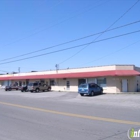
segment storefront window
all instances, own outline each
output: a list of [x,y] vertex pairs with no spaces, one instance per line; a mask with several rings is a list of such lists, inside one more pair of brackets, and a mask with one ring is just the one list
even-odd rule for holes
[[55,85],[55,80],[51,79],[53,80],[50,80],[50,85],[53,86]]
[[97,84],[102,87],[105,87],[106,85],[106,78],[98,78],[97,80]]
[[78,85],[83,84],[87,83],[86,82],[86,79],[78,79]]
[[46,82],[44,81],[46,80],[42,79],[39,81],[44,84]]

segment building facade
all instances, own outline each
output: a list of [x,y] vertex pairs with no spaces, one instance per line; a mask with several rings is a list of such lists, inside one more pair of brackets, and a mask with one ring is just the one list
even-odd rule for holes
[[19,86],[26,85],[31,82],[36,82],[34,81],[43,82],[52,86],[52,90],[57,91],[70,91],[77,92],[78,90],[78,86],[82,83],[96,83],[101,86],[103,87],[105,93],[113,93],[130,92],[134,92],[139,91],[140,87],[140,68],[133,65],[113,65],[109,66],[92,67],[82,68],[69,69],[59,70],[55,70],[36,72],[22,73],[14,74],[0,75],[0,83],[1,87],[15,83],[19,85]]

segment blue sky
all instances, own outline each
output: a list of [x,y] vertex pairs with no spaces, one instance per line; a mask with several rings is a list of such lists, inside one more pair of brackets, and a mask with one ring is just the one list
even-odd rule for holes
[[[70,57],[83,48],[83,47],[73,49],[61,52],[25,60],[12,63],[2,64],[1,63],[37,55],[54,51],[90,42],[94,40],[98,36],[92,36],[92,37],[75,42],[60,46],[40,52],[25,56],[14,59],[10,59],[6,61],[1,61],[2,60],[45,48],[66,42],[75,39],[99,32],[105,30],[134,4],[138,0],[1,0],[0,2],[0,68],[0,72],[5,71],[9,72],[18,71],[19,66],[22,72],[26,72],[34,70],[38,71],[45,70],[55,69],[55,65],[59,64],[60,69],[81,67],[96,66],[108,65],[117,64],[133,64],[140,67],[139,55],[140,53],[140,32],[126,36],[92,44],[88,46],[82,51],[70,59],[66,61],[65,60]],[[116,23],[110,28],[112,28],[136,21],[140,19],[140,1],[122,18]],[[139,23],[123,28],[105,33],[100,36],[97,40],[99,40],[117,35],[135,31],[140,29],[140,23]],[[138,42],[137,43],[129,47],[126,46],[133,44],[134,42]],[[125,47],[128,48],[121,49]],[[60,63],[64,61],[64,63]]]

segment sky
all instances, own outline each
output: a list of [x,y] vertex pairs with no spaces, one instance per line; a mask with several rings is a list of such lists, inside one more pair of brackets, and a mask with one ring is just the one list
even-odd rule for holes
[[[140,67],[140,32],[135,33],[111,39],[106,39],[117,36],[140,30],[140,22],[114,30],[106,32],[103,31],[114,28],[140,20],[140,0],[1,0],[0,3],[0,73],[6,73],[17,72],[20,67],[20,72],[40,71],[56,69],[56,64],[58,64],[60,69],[74,68],[96,66],[112,65],[117,64],[126,65],[133,64]],[[61,44],[93,34],[99,33],[100,32],[104,33],[93,36],[73,42],[62,45]],[[72,47],[80,45],[79,46],[79,47],[62,51],[56,53],[55,51],[61,50]],[[80,46],[93,41],[94,43],[84,46]],[[131,6],[135,4],[135,7]],[[129,8],[130,10],[126,12]],[[39,51],[41,49],[45,50]],[[34,57],[30,59],[29,57]]]

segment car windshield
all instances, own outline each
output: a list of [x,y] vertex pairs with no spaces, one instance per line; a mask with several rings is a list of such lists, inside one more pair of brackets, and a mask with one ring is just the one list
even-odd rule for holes
[[33,83],[29,83],[28,86],[33,86]]
[[87,84],[82,84],[78,87],[83,88],[87,88]]
[[38,86],[38,83],[33,83],[33,86]]

